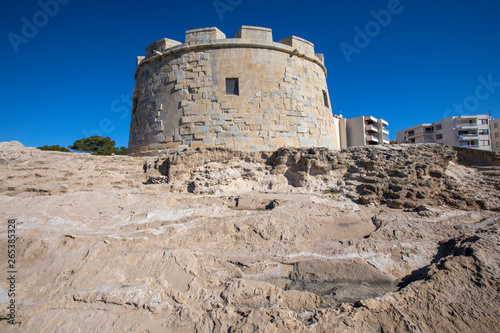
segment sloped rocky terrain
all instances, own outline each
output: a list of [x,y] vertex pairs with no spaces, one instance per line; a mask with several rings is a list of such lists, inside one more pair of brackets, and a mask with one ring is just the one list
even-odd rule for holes
[[[340,151],[283,148],[273,152],[243,152],[224,149],[208,149],[167,153],[158,157],[102,156],[41,151],[13,142],[0,144],[0,245],[6,250],[8,219],[16,219],[18,276],[16,301],[18,305],[16,327],[7,323],[8,281],[0,279],[0,330],[16,332],[340,332],[498,332],[500,313],[500,187],[499,156],[432,145],[361,147]],[[7,250],[0,251],[0,261],[7,264]]]

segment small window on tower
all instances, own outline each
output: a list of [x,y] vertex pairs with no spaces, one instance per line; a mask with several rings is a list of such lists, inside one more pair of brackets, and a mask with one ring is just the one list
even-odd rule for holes
[[329,108],[328,95],[326,91],[327,90],[323,90],[324,106],[328,108]]
[[136,114],[135,113],[137,109],[137,99],[133,99],[132,114]]
[[226,94],[229,95],[239,95],[239,79],[237,78],[226,78]]

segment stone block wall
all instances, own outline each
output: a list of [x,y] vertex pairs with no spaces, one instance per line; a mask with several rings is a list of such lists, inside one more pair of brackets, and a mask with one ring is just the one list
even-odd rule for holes
[[[165,149],[177,149],[201,147],[229,147],[241,150],[272,150],[283,146],[340,148],[338,119],[334,119],[331,111],[323,58],[315,55],[313,44],[295,36],[278,43],[272,42],[272,30],[264,28],[243,26],[233,39],[226,39],[224,34],[214,27],[187,31],[185,44],[166,39],[148,45],[145,59],[141,59],[137,69],[129,144],[129,151],[133,154],[156,154]],[[229,91],[237,81],[238,90]]]

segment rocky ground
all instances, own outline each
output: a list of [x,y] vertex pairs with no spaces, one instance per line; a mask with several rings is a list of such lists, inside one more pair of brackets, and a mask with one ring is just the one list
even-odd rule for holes
[[[500,159],[497,155],[430,145],[362,147],[339,151],[284,148],[271,153],[241,152],[224,149],[207,149],[165,154],[158,157],[94,156],[87,154],[44,152],[15,143],[0,143],[0,261],[4,270],[0,284],[0,330],[7,332],[392,332],[500,332]],[[8,324],[7,229],[8,219],[16,219],[16,301],[18,306],[15,326]]]

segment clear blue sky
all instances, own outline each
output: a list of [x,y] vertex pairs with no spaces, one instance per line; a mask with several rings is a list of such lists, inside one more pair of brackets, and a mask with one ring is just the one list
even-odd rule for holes
[[[115,140],[119,146],[127,145],[136,56],[144,55],[146,45],[164,37],[184,42],[184,32],[190,29],[215,26],[232,38],[242,24],[272,28],[275,42],[293,34],[315,43],[316,52],[325,54],[333,112],[348,117],[371,115],[389,121],[390,138],[394,139],[397,131],[417,124],[463,114],[484,114],[491,110],[493,118],[500,118],[500,0],[399,0],[378,0],[284,1],[278,0],[130,1],[60,0],[59,8],[48,6],[49,15],[42,14],[42,6],[36,0],[5,1],[0,12],[1,42],[0,141],[17,140],[27,146],[51,145],[56,144],[66,146],[90,134],[103,134]],[[390,9],[390,23],[387,15],[381,17],[382,24],[376,22],[371,13]],[[369,41],[357,37],[356,27],[372,36]],[[30,30],[27,25],[38,23],[37,31]],[[453,105],[466,105],[461,110]]]

